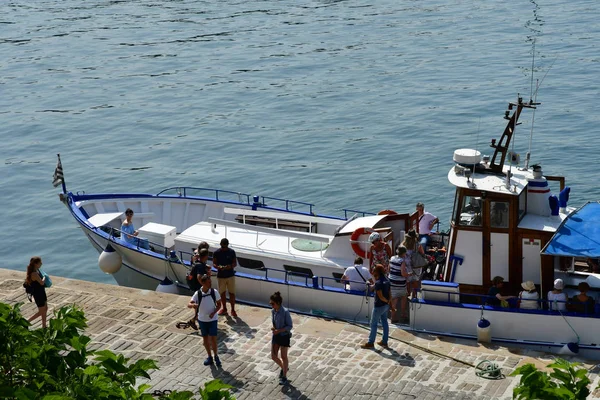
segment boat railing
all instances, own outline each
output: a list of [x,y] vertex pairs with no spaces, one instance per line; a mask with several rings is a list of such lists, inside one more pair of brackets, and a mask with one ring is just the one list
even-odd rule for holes
[[[174,195],[185,198],[190,197],[196,197],[213,199],[219,201],[226,201],[238,203],[246,205],[252,205],[251,200],[252,195],[244,193],[210,188],[188,187],[172,187],[163,190],[156,195],[157,197],[164,196],[172,196]],[[202,195],[199,193],[204,193],[206,192],[212,193],[212,195]]]
[[[261,278],[267,281],[282,281],[286,283],[290,283],[316,289],[327,290],[333,290],[362,295],[366,295],[366,286],[364,291],[350,290],[348,286],[339,279],[320,276],[315,276],[308,274],[298,272],[269,268],[263,268],[259,270],[253,270],[251,275]],[[347,282],[357,283],[361,285],[365,285],[365,282],[359,281],[349,281]],[[261,277],[258,273],[259,271],[263,273]]]
[[192,253],[179,250],[175,252],[178,254],[178,260],[171,259],[171,249],[160,244],[150,241],[146,238],[134,236],[132,242],[122,239],[128,234],[114,227],[107,227],[109,230],[102,229],[107,232],[109,236],[109,241],[115,241],[119,240],[122,244],[126,243],[132,246],[138,251],[143,250],[150,251],[163,256],[170,262],[177,262],[181,261],[180,263],[190,269],[190,265],[182,260],[190,259],[191,261]]
[[[173,196],[185,198],[205,198],[251,206],[255,207],[258,206],[270,209],[319,216],[314,212],[315,205],[311,203],[299,201],[268,196],[262,196],[252,195],[245,193],[210,188],[190,187],[182,187],[171,187],[163,190],[156,194],[157,197],[164,196]],[[349,209],[342,209],[346,220],[352,215],[357,214],[361,216],[376,215],[373,213]],[[333,218],[342,218],[337,216]]]
[[[306,213],[310,215],[313,215],[314,204],[298,201],[273,197],[265,196],[259,196],[260,200],[261,198],[260,204],[262,207],[266,207],[278,209],[283,209],[287,211],[292,211]],[[279,203],[281,206],[274,206],[272,202]]]
[[346,220],[351,217],[355,215],[359,216],[364,217],[368,215],[377,215],[374,213],[368,212],[350,209],[342,209],[342,210],[344,213],[344,219]]
[[[600,318],[600,304],[591,304],[576,302],[572,300],[565,301],[540,299],[527,299],[511,298],[507,300],[504,306],[494,304],[499,300],[495,297],[486,295],[461,293],[441,290],[419,289],[413,293],[413,301],[417,302],[422,300],[429,303],[453,306],[469,305],[490,307],[491,309],[514,312],[539,313],[558,315],[558,314],[569,315],[574,315]],[[566,311],[556,311],[557,306],[562,304],[565,305]],[[427,293],[436,293],[435,299],[428,299]],[[460,296],[460,301],[452,301],[458,296]],[[530,304],[537,303],[535,308]]]

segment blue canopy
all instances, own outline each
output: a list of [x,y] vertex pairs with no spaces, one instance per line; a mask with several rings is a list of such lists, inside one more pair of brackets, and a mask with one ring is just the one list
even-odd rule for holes
[[589,202],[569,215],[561,224],[554,235],[542,250],[542,254],[556,256],[585,257],[600,258],[600,203],[596,202]]

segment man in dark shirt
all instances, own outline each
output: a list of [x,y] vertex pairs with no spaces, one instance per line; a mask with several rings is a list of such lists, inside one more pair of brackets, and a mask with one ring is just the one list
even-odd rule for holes
[[220,243],[221,247],[213,253],[213,264],[217,271],[218,287],[221,299],[222,305],[219,315],[227,315],[226,302],[226,292],[228,292],[232,311],[231,314],[234,318],[238,316],[235,310],[235,273],[234,269],[237,265],[236,256],[236,252],[228,247],[229,243],[228,238],[223,238]]
[[374,344],[377,332],[378,323],[381,322],[383,330],[383,335],[382,340],[377,343],[381,346],[387,348],[388,344],[389,327],[387,319],[388,310],[394,312],[396,311],[391,303],[390,282],[385,275],[384,267],[380,264],[377,264],[373,271],[373,277],[375,281],[375,284],[371,286],[375,291],[374,300],[374,306],[370,323],[370,335],[367,343],[361,345],[362,348],[367,349],[374,348]]

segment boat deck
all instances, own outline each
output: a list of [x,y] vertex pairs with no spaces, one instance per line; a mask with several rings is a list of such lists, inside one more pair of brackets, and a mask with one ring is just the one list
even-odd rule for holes
[[[328,244],[322,240],[328,240],[330,236],[311,233],[305,235],[307,238],[298,238],[299,234],[295,232],[280,230],[275,233],[257,231],[255,226],[251,226],[247,229],[237,227],[217,225],[205,222],[201,222],[190,227],[177,236],[175,240],[177,249],[195,248],[200,241],[206,241],[213,247],[219,247],[219,243],[222,238],[227,237],[230,243],[230,247],[237,250],[241,249],[280,256],[285,255],[295,257],[307,258],[313,260],[323,260],[322,254]],[[299,250],[301,247],[313,249],[313,251]],[[322,243],[323,251],[318,251]],[[314,240],[308,238],[313,236]]]

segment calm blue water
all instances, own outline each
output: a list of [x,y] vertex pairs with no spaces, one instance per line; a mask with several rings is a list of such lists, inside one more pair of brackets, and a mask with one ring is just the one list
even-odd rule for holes
[[[112,283],[97,267],[97,255],[71,218],[51,184],[57,153],[61,153],[68,190],[92,192],[156,192],[174,185],[211,187],[317,203],[317,211],[332,213],[343,207],[373,211],[388,208],[408,212],[417,201],[424,201],[428,210],[448,221],[454,191],[446,179],[454,148],[471,147],[489,154],[489,140],[502,134],[505,105],[521,92],[527,101],[530,95],[533,43],[535,39],[535,78],[543,80],[537,99],[543,103],[535,114],[532,162],[541,163],[546,174],[564,174],[571,189],[571,206],[600,198],[598,160],[600,48],[600,6],[597,0],[579,1],[550,0],[501,2],[467,0],[379,1],[129,1],[17,0],[0,4],[0,169],[1,183],[0,268],[24,269],[31,255],[41,255],[49,274]],[[532,113],[525,112],[514,148],[523,155],[527,152]]]

